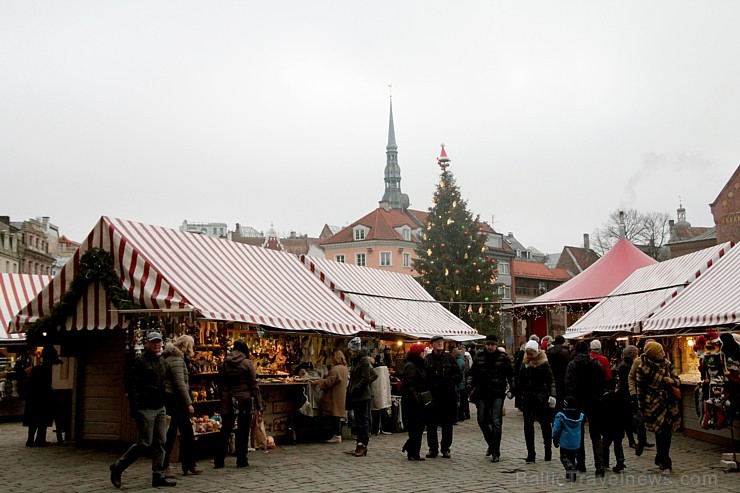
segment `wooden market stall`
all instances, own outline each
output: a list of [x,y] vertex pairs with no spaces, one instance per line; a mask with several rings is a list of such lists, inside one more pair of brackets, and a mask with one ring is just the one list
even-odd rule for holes
[[263,331],[281,334],[345,337],[374,330],[340,300],[291,254],[120,219],[102,217],[75,254],[59,273],[11,322],[11,332],[27,331],[28,340],[61,345],[61,355],[74,358],[78,370],[74,389],[73,434],[78,443],[134,440],[135,429],[130,418],[124,387],[126,360],[142,348],[141,341],[144,331],[153,326],[171,336],[185,332],[198,336],[198,359],[203,361],[203,375],[197,375],[193,382],[204,387],[206,401],[214,401],[207,378],[228,347],[229,340],[237,334],[261,338]]
[[24,274],[0,273],[0,419],[17,418],[23,414],[24,403],[21,397],[23,383],[18,380],[24,378],[23,371],[25,366],[33,364],[33,359],[28,353],[28,348],[24,334],[12,333],[8,332],[10,322],[22,308],[26,306],[51,279],[52,276]]

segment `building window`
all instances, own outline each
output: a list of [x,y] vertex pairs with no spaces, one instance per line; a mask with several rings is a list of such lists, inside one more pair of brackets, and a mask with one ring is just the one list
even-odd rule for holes
[[355,256],[355,264],[359,266],[366,266],[366,254],[364,253],[356,253]]
[[341,254],[337,254],[336,256],[335,254],[335,262],[344,263],[345,261],[345,255]]
[[403,253],[403,267],[411,267],[411,262],[410,253]]
[[354,239],[355,241],[359,241],[364,240],[366,236],[366,232],[364,228],[356,228],[354,231]]
[[380,252],[380,266],[391,266],[391,252]]
[[509,275],[510,273],[510,265],[508,261],[500,260],[498,260],[497,264],[497,268],[500,275]]
[[403,229],[403,237],[405,241],[411,241],[411,233],[410,229],[405,229],[407,228]]

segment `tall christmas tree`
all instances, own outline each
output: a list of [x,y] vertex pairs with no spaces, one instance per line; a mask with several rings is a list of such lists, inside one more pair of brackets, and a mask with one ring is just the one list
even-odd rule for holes
[[467,201],[462,200],[460,191],[453,174],[449,169],[450,161],[443,146],[438,162],[441,169],[440,179],[432,201],[433,205],[429,210],[427,229],[417,245],[416,256],[413,267],[420,274],[419,281],[433,297],[447,306],[457,316],[483,334],[498,334],[498,306],[495,302],[494,285],[496,278],[496,261],[486,254],[487,235],[482,232],[482,225],[477,215],[474,219],[467,207]]

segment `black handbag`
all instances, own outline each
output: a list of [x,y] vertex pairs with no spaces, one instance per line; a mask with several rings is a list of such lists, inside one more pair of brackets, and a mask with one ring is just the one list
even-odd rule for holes
[[422,402],[424,406],[429,406],[432,402],[432,395],[430,391],[425,391],[419,393]]

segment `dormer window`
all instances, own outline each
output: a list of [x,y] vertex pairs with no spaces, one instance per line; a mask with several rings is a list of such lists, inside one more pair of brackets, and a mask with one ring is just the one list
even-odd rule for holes
[[356,226],[354,229],[354,241],[360,241],[365,240],[367,234],[368,228],[367,228],[363,226]]

